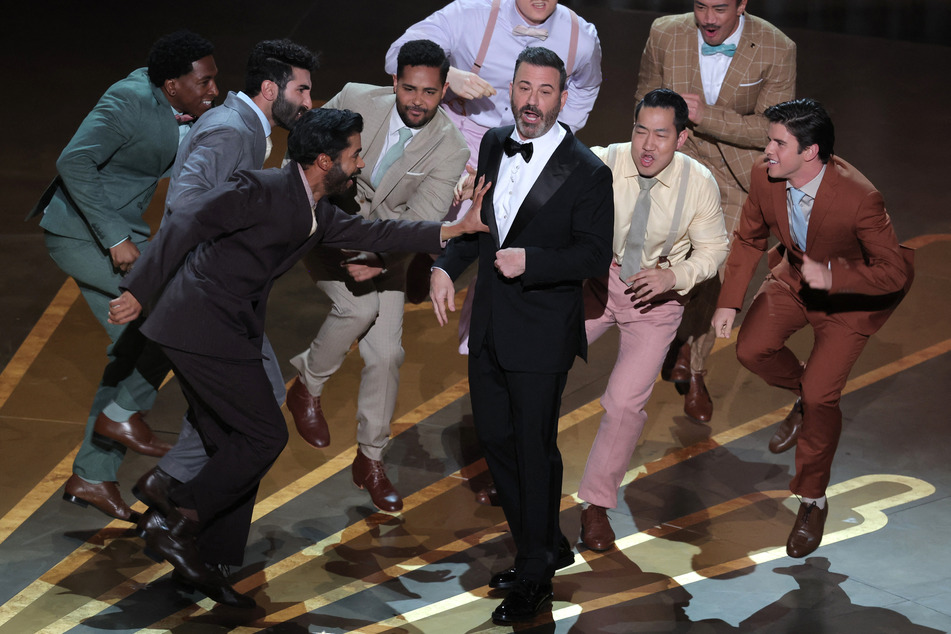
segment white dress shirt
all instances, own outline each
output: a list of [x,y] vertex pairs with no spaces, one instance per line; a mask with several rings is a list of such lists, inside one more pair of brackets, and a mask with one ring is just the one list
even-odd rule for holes
[[519,152],[510,157],[502,153],[497,180],[493,187],[494,191],[493,200],[497,225],[499,230],[499,241],[503,243],[519,209],[550,158],[566,135],[565,129],[557,123],[542,136],[534,139],[522,140],[515,128],[512,133],[511,138],[520,143],[533,143],[533,153],[530,161],[526,162]]
[[[710,106],[717,102],[720,90],[731,61],[732,57],[719,53],[711,55],[704,55],[699,51],[699,64],[704,92],[705,102]],[[729,44],[738,45],[741,37],[746,16],[741,15],[737,29],[722,44]],[[703,38],[699,28],[697,32],[698,42],[698,51],[703,47]]]

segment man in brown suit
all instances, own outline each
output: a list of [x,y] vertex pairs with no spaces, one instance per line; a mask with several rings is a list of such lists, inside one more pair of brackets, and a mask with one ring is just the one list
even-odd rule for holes
[[[726,229],[731,239],[750,186],[750,173],[766,142],[767,122],[762,113],[767,107],[793,98],[796,78],[795,44],[770,23],[745,13],[746,0],[696,0],[693,13],[667,16],[655,20],[642,56],[635,101],[639,102],[650,90],[666,87],[682,95],[689,106],[690,136],[681,151],[709,168],[719,184]],[[719,288],[719,278],[700,284],[685,312],[677,339],[687,342],[680,349],[669,379],[680,384],[689,383],[684,409],[688,416],[705,423],[712,417],[713,405],[704,383],[705,363],[715,338],[709,327]]]
[[[770,253],[771,274],[763,283],[747,313],[737,339],[737,356],[741,363],[771,385],[792,390],[799,398],[768,445],[775,454],[796,446],[796,472],[789,489],[802,500],[798,516],[787,542],[787,555],[801,558],[816,550],[821,540],[828,508],[825,496],[832,462],[841,431],[840,397],[851,369],[870,336],[883,324],[914,276],[910,266],[906,266],[880,192],[852,166],[833,154],[834,125],[821,104],[807,98],[775,105],[764,112],[769,123],[766,163],[754,167],[749,194],[727,263],[713,324],[717,336],[729,338],[736,312],[741,309],[746,291],[771,234],[781,243]],[[807,324],[813,327],[815,342],[808,359],[802,363],[784,342]]]

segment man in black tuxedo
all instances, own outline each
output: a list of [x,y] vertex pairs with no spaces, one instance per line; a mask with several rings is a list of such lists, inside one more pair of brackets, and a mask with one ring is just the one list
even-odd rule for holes
[[493,613],[494,620],[505,623],[533,619],[551,599],[553,571],[572,563],[574,556],[558,525],[563,467],[556,440],[561,396],[575,356],[586,357],[587,347],[583,319],[582,280],[600,275],[610,265],[613,230],[612,172],[555,119],[566,101],[564,64],[556,54],[542,47],[529,47],[519,55],[510,89],[515,125],[488,130],[481,144],[477,173],[495,187],[481,205],[482,219],[491,233],[454,239],[436,262],[431,277],[431,296],[439,324],[446,324],[446,307],[454,311],[453,282],[474,259],[480,259],[469,341],[469,382],[475,425],[517,548],[515,566],[493,576],[489,586],[512,591]]
[[[438,251],[444,241],[468,231],[486,230],[473,213],[454,223],[391,221],[372,222],[345,213],[328,202],[325,196],[345,192],[363,165],[361,154],[362,117],[347,110],[310,110],[299,119],[288,137],[289,162],[282,170],[238,171],[229,183],[198,197],[181,199],[176,210],[174,202],[150,248],[121,283],[122,295],[110,303],[110,323],[125,323],[138,317],[144,304],[151,309],[141,331],[160,346],[170,360],[194,416],[192,420],[205,445],[209,459],[195,477],[170,489],[169,498],[175,507],[165,517],[152,512],[139,524],[152,551],[170,561],[181,577],[214,600],[240,607],[254,607],[254,600],[235,591],[216,569],[205,565],[196,540],[201,531],[238,506],[253,503],[258,484],[287,443],[287,427],[265,371],[261,350],[268,294],[275,280],[318,243],[340,248],[370,251]],[[250,521],[251,513],[233,515]]]

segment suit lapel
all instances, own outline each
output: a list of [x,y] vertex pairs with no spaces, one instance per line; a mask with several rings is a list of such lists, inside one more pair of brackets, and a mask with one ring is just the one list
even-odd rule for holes
[[234,109],[248,129],[253,131],[253,153],[254,165],[263,167],[265,161],[266,149],[266,138],[264,134],[264,130],[256,112],[250,107],[234,93],[229,94],[223,106]]
[[577,163],[577,157],[574,151],[574,138],[570,130],[566,130],[566,135],[551,157],[532,187],[521,206],[507,234],[503,247],[508,246],[531,221],[547,203],[555,192],[560,188]]
[[825,172],[814,200],[808,224],[807,237],[807,253],[811,249],[824,221],[834,207],[834,203],[838,190],[838,174],[835,156],[832,157],[827,164]]
[[755,51],[758,45],[756,38],[757,34],[753,21],[747,17],[736,51],[729,65],[717,99],[717,105],[729,107],[734,103],[734,97],[742,81],[749,76],[748,72],[754,60]]
[[372,114],[367,114],[365,119],[378,117],[383,120],[370,139],[366,127],[361,140],[364,144],[364,151],[363,160],[367,166],[366,181],[370,182],[372,173],[379,161],[389,128],[389,112],[395,102],[395,95],[390,94],[383,98],[372,100],[368,107]]
[[494,145],[488,149],[488,159],[484,173],[476,176],[484,175],[486,182],[492,183],[492,187],[483,200],[481,219],[489,228],[497,249],[500,247],[499,233],[494,206],[494,192],[498,184],[497,182],[502,153],[502,140],[511,134],[514,126],[489,130],[486,135]]

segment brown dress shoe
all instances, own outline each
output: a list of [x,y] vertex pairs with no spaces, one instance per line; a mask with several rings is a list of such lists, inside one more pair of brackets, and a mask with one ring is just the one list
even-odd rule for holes
[[500,502],[497,490],[493,482],[476,493],[476,500],[479,504],[491,506],[499,506]]
[[701,422],[709,422],[712,417],[713,409],[713,403],[705,385],[703,377],[706,373],[705,369],[704,371],[691,373],[689,381],[689,389],[685,397],[684,404],[684,411],[686,415],[695,420]]
[[827,500],[825,506],[820,509],[814,502],[810,504],[801,503],[794,526],[787,541],[786,552],[789,557],[800,558],[807,556],[816,550],[820,544],[822,538],[829,505]]
[[353,482],[358,488],[367,490],[374,505],[382,511],[387,512],[398,512],[404,507],[402,498],[393,486],[386,475],[383,462],[368,459],[359,448],[356,457],[352,465]]
[[614,546],[615,536],[606,513],[607,508],[591,504],[582,511],[581,522],[581,539],[585,546],[592,550],[600,552],[608,550]]
[[287,407],[293,418],[299,434],[306,442],[315,447],[322,448],[330,445],[330,436],[328,424],[323,414],[320,403],[320,397],[313,397],[298,376],[287,393],[286,400]]
[[168,496],[171,488],[181,483],[157,466],[142,475],[132,490],[133,495],[148,506],[157,510],[163,515],[167,516],[174,507]]
[[95,422],[94,429],[95,433],[113,440],[138,453],[154,457],[162,457],[171,449],[171,445],[157,439],[150,428],[145,422],[140,412],[135,412],[127,422],[120,422],[114,421],[101,412]]
[[688,383],[691,381],[690,360],[691,347],[689,343],[684,343],[679,349],[676,359],[672,368],[671,368],[668,380],[675,383]]
[[63,497],[66,501],[76,504],[84,508],[91,505],[110,517],[134,523],[139,522],[140,514],[131,510],[122,498],[116,482],[104,482],[97,484],[88,483],[77,475],[73,473],[67,481]]
[[795,403],[790,412],[784,419],[775,433],[769,442],[768,447],[772,453],[777,454],[784,452],[796,445],[802,426],[802,404],[800,398]]

